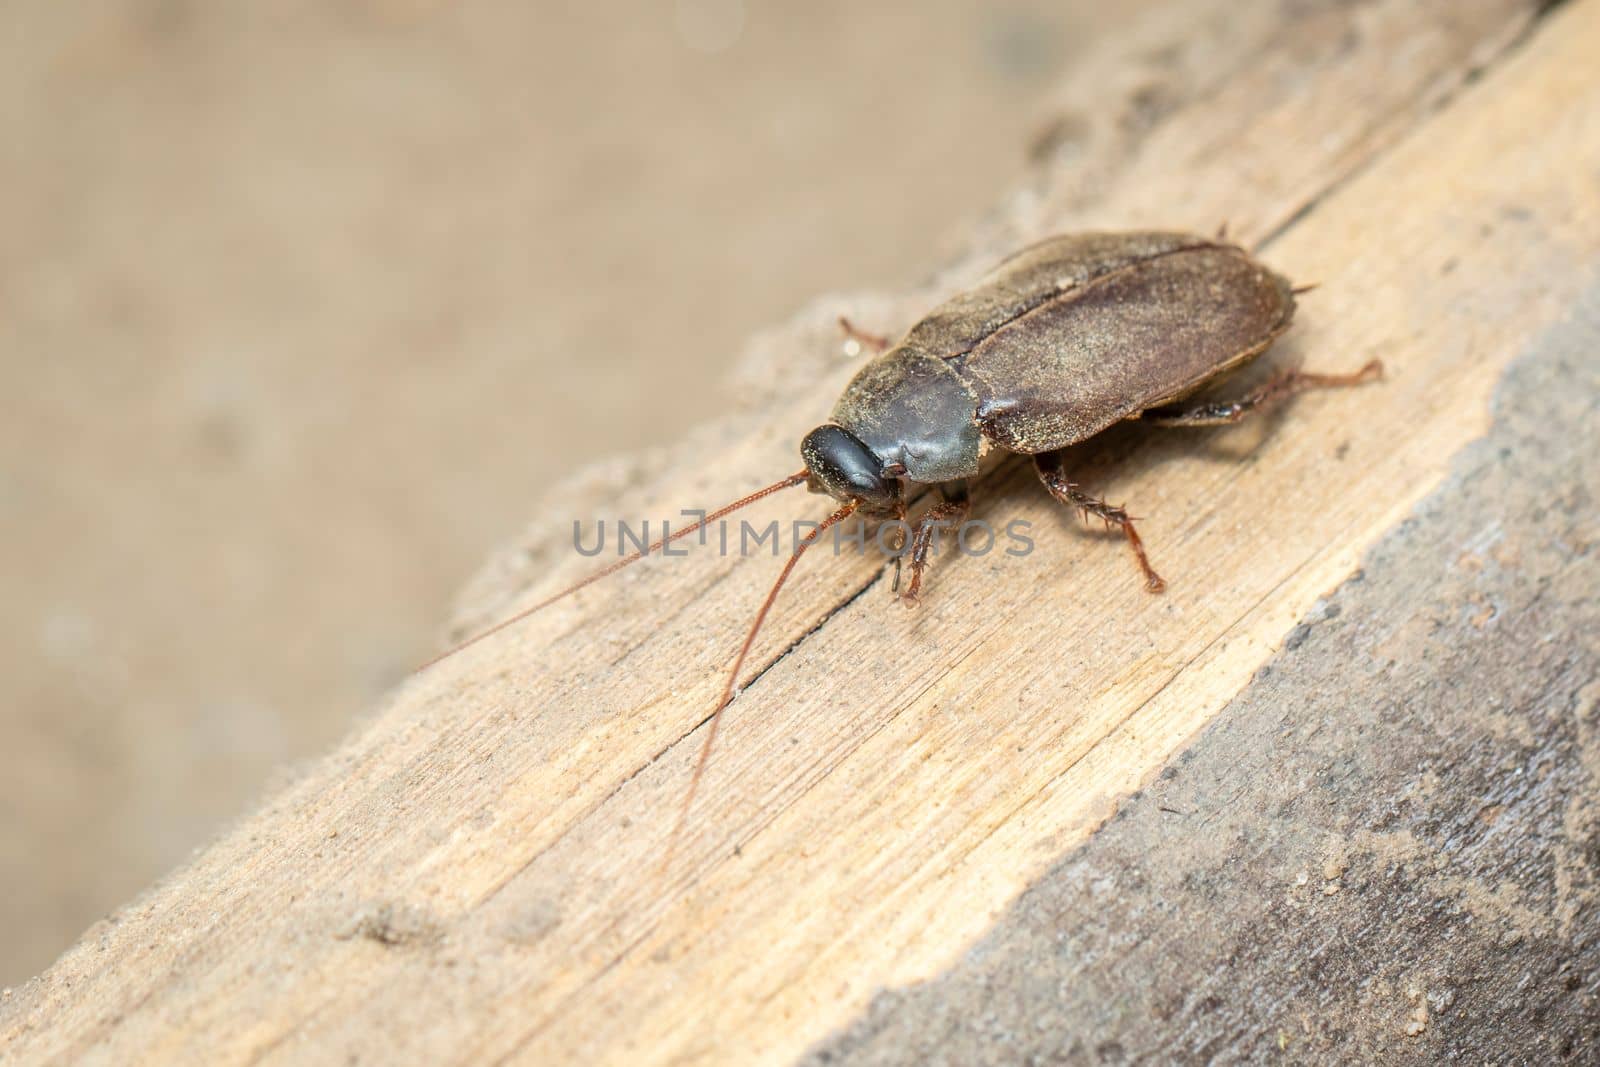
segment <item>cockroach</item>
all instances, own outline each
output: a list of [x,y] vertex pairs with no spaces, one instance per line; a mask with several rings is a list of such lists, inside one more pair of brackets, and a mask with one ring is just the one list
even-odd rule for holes
[[908,534],[909,583],[901,590],[897,554],[895,592],[907,606],[917,603],[934,538],[939,528],[964,521],[970,509],[969,482],[978,477],[985,453],[995,450],[1029,456],[1045,489],[1061,503],[1122,532],[1150,593],[1165,589],[1126,510],[1087,493],[1069,479],[1063,451],[1128,418],[1163,426],[1205,427],[1234,423],[1263,407],[1308,389],[1351,386],[1379,377],[1383,369],[1376,359],[1351,374],[1333,375],[1286,370],[1231,402],[1185,403],[1193,392],[1262,354],[1290,326],[1300,292],[1238,245],[1176,232],[1081,233],[1047,239],[1012,255],[976,284],[933,310],[893,345],[840,321],[850,338],[879,351],[848,384],[827,420],[799,443],[804,469],[709,514],[470,638],[424,666],[475,643],[653,552],[775,492],[803,484],[836,500],[838,507],[795,546],[758,610],[725,678],[672,839],[675,843],[709,758],[723,709],[732,701],[739,672],[784,583],[804,553],[825,531],[855,514],[905,522],[908,501],[930,488],[937,497]]

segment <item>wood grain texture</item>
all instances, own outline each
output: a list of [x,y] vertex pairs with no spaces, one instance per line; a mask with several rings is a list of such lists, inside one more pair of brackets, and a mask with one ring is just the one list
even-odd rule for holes
[[[1209,230],[1222,218],[1267,243],[1265,261],[1294,278],[1320,280],[1278,356],[1337,371],[1381,356],[1391,380],[1364,392],[1306,397],[1278,418],[1216,434],[1124,426],[1080,451],[1075,476],[1135,512],[1170,592],[1147,597],[1119,543],[1081,530],[1023,474],[985,483],[976,516],[1032,523],[1033,554],[939,561],[916,613],[890,603],[874,559],[809,559],[771,617],[670,871],[659,862],[726,661],[777,563],[700,553],[644,565],[407,683],[364,730],[148,896],[96,928],[53,969],[0,1004],[0,1043],[19,1059],[538,1062],[791,1058],[862,1009],[876,989],[930,975],[961,953],[1035,876],[1088,832],[1225,706],[1314,602],[1441,477],[1454,453],[1483,430],[1489,387],[1515,351],[1564,313],[1599,257],[1600,4],[1573,3],[1536,22],[1527,3],[1236,5],[1240,39],[1259,51],[1211,70],[1171,50],[1186,93],[1134,135],[1120,131],[1091,162],[1056,159],[982,229],[974,253],[921,292],[864,302],[876,318],[899,327],[1010,244],[1084,222]],[[672,518],[683,504],[714,505],[794,469],[794,448],[855,368],[834,358],[821,309],[756,344],[751,408],[705,429],[587,517]],[[533,600],[583,570],[560,512],[540,550],[497,565],[469,621]],[[1199,38],[1221,5],[1173,5],[1169,41]],[[750,518],[821,517],[819,501],[777,497]],[[593,477],[571,507],[594,504],[605,478]],[[517,587],[526,566],[540,568],[538,587]]]
[[1600,1054],[1600,636],[1600,451],[1600,270],[1572,314],[1525,348],[1495,390],[1493,430],[1458,457],[1449,480],[1363,557],[1362,569],[1310,613],[1243,693],[1108,824],[1029,888],[973,949],[936,980],[880,994],[860,1019],[813,1051],[808,1064],[1384,1063],[1593,1063]]

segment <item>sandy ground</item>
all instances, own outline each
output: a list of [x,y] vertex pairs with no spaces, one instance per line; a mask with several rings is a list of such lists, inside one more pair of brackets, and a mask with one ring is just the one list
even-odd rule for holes
[[703,0],[613,6],[399,0],[241,2],[15,0],[0,15],[0,355],[7,384],[0,453],[0,983],[39,971],[90,922],[164,872],[270,786],[274,770],[322,750],[435,642],[454,590],[557,477],[589,457],[648,449],[719,407],[721,377],[749,333],[826,290],[903,284],[928,272],[998,189],[1019,180],[1041,90],[1106,29],[1144,6],[1042,3],[774,4]]

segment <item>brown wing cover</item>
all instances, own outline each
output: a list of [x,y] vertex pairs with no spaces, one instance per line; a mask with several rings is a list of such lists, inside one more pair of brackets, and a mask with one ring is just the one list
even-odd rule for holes
[[[947,338],[964,329],[979,339],[948,358],[978,398],[977,420],[983,435],[1004,448],[1029,455],[1049,451],[1088,438],[1119,420],[1184,395],[1212,377],[1262,352],[1289,325],[1295,305],[1288,283],[1237,248],[1174,234],[1131,235],[1098,238],[1122,245],[1121,263],[1044,300],[985,335],[953,321],[942,333]],[[1018,255],[990,276],[1003,283],[992,290],[982,285],[967,297],[994,300],[1019,288],[1006,274],[1010,266],[1018,278],[1037,279],[1049,273],[1048,257],[1025,263],[1032,249]],[[1116,259],[1112,246],[1098,262],[1074,249],[1064,265],[1072,271]],[[912,330],[913,335],[941,318],[952,303]]]
[[915,325],[900,344],[939,358],[951,358],[967,352],[997,330],[1061,294],[1131,264],[1186,248],[1212,245],[1207,239],[1179,233],[1152,232],[1144,233],[1089,233],[1053,237],[1026,248],[1007,258],[970,289],[948,300]]

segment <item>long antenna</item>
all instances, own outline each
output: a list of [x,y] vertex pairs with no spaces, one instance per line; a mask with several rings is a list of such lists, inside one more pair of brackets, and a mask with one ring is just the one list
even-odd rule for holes
[[586,577],[529,607],[458,643],[416,667],[411,673],[416,674],[530,616],[585,587],[622,569],[671,542],[694,533],[735,511],[779,491],[805,482],[809,476],[809,470],[802,470],[706,515],[698,521],[672,533]]
[[730,670],[718,702],[710,718],[707,734],[662,862],[663,870],[670,864],[711,753],[723,712],[733,698],[739,673],[781,589],[806,550],[818,540],[825,531],[853,514],[860,505],[860,501],[850,501],[825,519],[808,535],[797,544],[756,615]]

